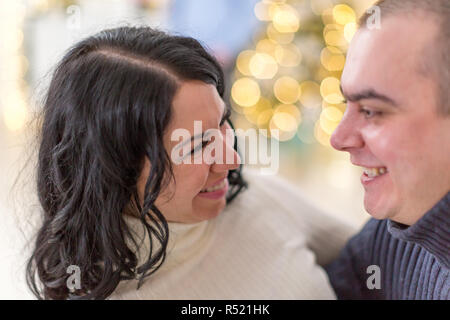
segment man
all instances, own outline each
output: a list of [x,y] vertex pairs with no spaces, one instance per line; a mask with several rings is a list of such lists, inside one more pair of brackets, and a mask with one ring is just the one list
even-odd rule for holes
[[446,24],[450,19],[450,2],[446,0],[383,0],[376,4],[381,14],[381,24],[379,28],[373,28],[367,23],[372,16],[365,14],[360,21],[360,26],[351,43],[341,82],[343,94],[347,101],[347,109],[341,123],[332,135],[331,145],[338,150],[349,152],[351,162],[364,169],[361,179],[365,191],[364,204],[366,209],[373,217],[356,236],[349,241],[337,259],[326,267],[331,283],[339,299],[450,299],[450,102],[448,86],[450,82],[449,63],[450,30]]

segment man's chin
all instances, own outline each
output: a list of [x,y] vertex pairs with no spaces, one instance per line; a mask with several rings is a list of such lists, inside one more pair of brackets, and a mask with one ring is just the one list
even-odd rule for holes
[[373,218],[379,220],[383,220],[387,218],[385,213],[378,211],[380,210],[375,210],[365,207],[366,210],[369,215]]
[[395,210],[393,210],[387,206],[388,201],[384,201],[381,199],[372,197],[366,193],[364,199],[364,206],[366,211],[374,218],[378,220],[381,220],[391,218],[394,214],[395,216]]

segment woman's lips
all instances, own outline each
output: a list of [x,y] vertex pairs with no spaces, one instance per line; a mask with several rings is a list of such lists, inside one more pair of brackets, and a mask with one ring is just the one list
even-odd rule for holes
[[198,193],[198,196],[205,198],[211,199],[216,200],[214,199],[219,199],[226,195],[226,194],[228,190],[228,179],[225,178],[216,184],[210,187],[205,189],[205,190]]

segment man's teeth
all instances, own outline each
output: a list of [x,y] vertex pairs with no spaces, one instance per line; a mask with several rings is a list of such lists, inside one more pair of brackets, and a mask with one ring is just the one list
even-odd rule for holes
[[383,174],[387,173],[387,168],[383,167],[378,167],[380,168],[366,168],[364,169],[364,173],[370,178],[371,178],[383,175]]
[[212,192],[223,189],[225,187],[226,183],[225,178],[221,183],[211,187],[203,189],[203,190],[200,191],[202,192]]

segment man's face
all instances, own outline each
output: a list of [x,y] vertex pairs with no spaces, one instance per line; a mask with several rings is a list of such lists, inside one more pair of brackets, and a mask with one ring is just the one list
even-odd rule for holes
[[342,121],[332,136],[331,143],[337,150],[349,152],[352,163],[366,169],[362,175],[361,180],[365,190],[364,204],[367,211],[378,220],[388,218],[407,225],[412,225],[450,190],[450,117],[437,114],[438,102],[437,80],[431,75],[426,75],[420,71],[422,60],[426,58],[424,49],[432,43],[438,27],[430,20],[408,17],[392,17],[382,21],[381,29],[360,29],[352,40],[341,82],[343,93],[348,102],[346,111]]

